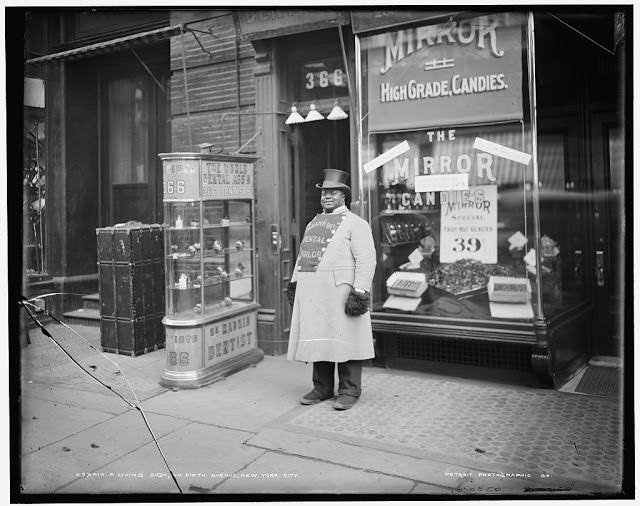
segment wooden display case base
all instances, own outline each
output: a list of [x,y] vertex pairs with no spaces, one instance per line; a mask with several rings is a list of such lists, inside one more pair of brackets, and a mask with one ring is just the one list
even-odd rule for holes
[[257,304],[252,304],[222,317],[200,322],[194,322],[189,325],[165,318],[166,346],[166,366],[160,382],[162,386],[169,388],[198,388],[218,380],[225,376],[262,360],[264,353],[257,347]]
[[204,387],[227,376],[245,368],[258,363],[263,359],[264,353],[258,348],[254,348],[241,355],[234,357],[212,367],[205,369],[196,371],[184,372],[165,371],[162,376],[160,382],[162,387],[174,389],[191,389]]

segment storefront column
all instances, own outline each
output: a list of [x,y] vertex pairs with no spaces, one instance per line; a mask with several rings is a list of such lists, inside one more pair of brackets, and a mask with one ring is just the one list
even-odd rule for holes
[[[286,352],[285,321],[283,315],[285,299],[282,287],[282,277],[291,274],[283,270],[282,256],[286,253],[282,247],[281,207],[286,207],[288,201],[283,195],[280,171],[281,159],[281,127],[286,116],[259,114],[256,118],[256,128],[262,132],[256,139],[256,145],[258,160],[256,164],[256,242],[258,250],[258,300],[261,306],[258,312],[258,344],[265,354],[276,355]],[[275,45],[270,41],[254,41],[256,65],[254,69],[256,97],[256,112],[278,112],[278,87],[275,60]]]

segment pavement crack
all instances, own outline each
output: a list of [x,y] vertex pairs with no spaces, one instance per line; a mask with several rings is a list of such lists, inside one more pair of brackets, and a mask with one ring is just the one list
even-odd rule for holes
[[[267,453],[267,450],[262,449],[263,453],[259,455],[234,472],[229,474],[235,475],[240,473]],[[223,479],[223,480],[216,484],[211,488],[207,489],[208,493],[209,493],[214,491],[233,476],[230,476]]]

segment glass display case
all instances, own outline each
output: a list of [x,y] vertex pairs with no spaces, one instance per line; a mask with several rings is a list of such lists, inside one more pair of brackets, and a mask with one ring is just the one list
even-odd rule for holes
[[256,284],[255,265],[253,157],[186,153],[159,154],[163,162],[163,182],[165,241],[166,309],[164,321],[167,334],[167,366],[162,383],[168,386],[196,387],[211,382],[219,376],[263,357],[256,345]]

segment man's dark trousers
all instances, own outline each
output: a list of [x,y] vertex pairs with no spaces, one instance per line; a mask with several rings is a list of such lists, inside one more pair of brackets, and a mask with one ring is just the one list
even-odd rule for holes
[[[361,393],[361,380],[363,360],[350,360],[350,361],[338,363],[338,374],[339,378],[338,395],[349,395],[358,398]],[[326,397],[333,396],[334,392],[335,364],[334,362],[319,361],[313,363],[313,379],[314,389],[319,392],[322,397]]]

